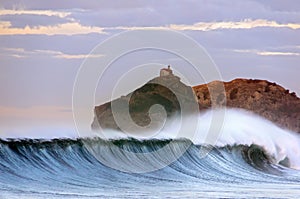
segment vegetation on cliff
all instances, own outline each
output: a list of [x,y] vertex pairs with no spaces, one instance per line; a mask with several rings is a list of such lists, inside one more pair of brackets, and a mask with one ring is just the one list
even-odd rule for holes
[[[135,123],[142,126],[149,124],[150,120],[148,113],[151,106],[157,104],[164,106],[168,117],[179,111],[182,104],[177,99],[179,95],[183,97],[185,106],[191,104],[197,100],[200,111],[209,109],[213,105],[222,107],[222,106],[245,109],[253,112],[271,121],[284,128],[300,133],[300,100],[295,93],[291,93],[283,87],[265,80],[238,79],[228,82],[223,82],[215,81],[208,84],[199,85],[192,88],[182,83],[178,77],[173,76],[159,77],[155,78],[133,92],[127,95],[113,101],[118,106],[116,109],[121,116],[126,110],[121,107],[129,106],[130,116]],[[114,119],[111,106],[112,102],[109,102],[95,107],[95,117],[91,128],[98,129],[100,124],[102,128],[106,128],[119,129]],[[224,84],[225,93],[218,90],[220,84]],[[214,95],[210,94],[214,91]]]

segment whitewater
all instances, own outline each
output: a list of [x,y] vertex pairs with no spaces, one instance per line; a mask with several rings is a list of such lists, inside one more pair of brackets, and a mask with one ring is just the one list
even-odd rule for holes
[[[207,143],[206,139],[212,124],[212,117],[216,114],[224,114],[223,110],[211,110],[192,117],[199,117],[199,122],[196,131],[190,134],[191,128],[184,129],[189,136],[178,136],[179,123],[176,118],[168,122],[160,132],[149,137],[143,136],[129,136],[116,131],[110,130],[106,132],[104,137],[80,137],[76,134],[67,137],[54,132],[50,135],[37,137],[2,137],[0,143],[0,198],[127,198],[287,198],[300,198],[300,136],[252,113],[236,109],[226,109],[222,127],[215,141]],[[203,156],[203,151],[207,152]]]

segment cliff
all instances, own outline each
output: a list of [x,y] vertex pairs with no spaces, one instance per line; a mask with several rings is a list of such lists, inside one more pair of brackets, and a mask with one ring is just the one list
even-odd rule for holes
[[[162,105],[165,108],[167,116],[169,117],[178,112],[180,112],[180,107],[183,106],[192,106],[195,102],[196,98],[193,91],[192,87],[186,85],[181,82],[179,77],[172,75],[166,75],[168,76],[158,77],[153,79],[148,82],[140,88],[139,88],[125,96],[99,106],[96,106],[94,111],[95,115],[94,120],[92,124],[92,129],[96,131],[99,127],[99,124],[103,128],[119,129],[113,117],[112,104],[115,108],[114,113],[125,119],[128,111],[133,121],[140,126],[147,126],[151,120],[149,116],[149,110],[153,105],[158,104]],[[180,98],[182,103],[178,102],[178,97]],[[129,106],[129,110],[125,109]],[[128,125],[130,122],[128,120]]]
[[[138,125],[144,126],[150,123],[150,119],[148,113],[149,108],[155,104],[160,104],[164,106],[169,117],[181,109],[175,94],[171,91],[176,90],[181,96],[185,96],[184,104],[188,106],[196,99],[201,111],[211,108],[212,104],[219,106],[224,106],[249,110],[277,124],[277,125],[300,133],[300,100],[295,93],[291,93],[279,85],[263,80],[238,79],[228,82],[220,82],[216,81],[191,88],[182,83],[178,77],[174,76],[169,76],[165,77],[158,77],[148,82],[142,87],[127,95],[113,101],[113,102],[121,107],[116,109],[121,116],[125,111],[121,105],[129,106],[129,111],[132,118]],[[102,128],[107,128],[118,129],[113,117],[111,103],[109,102],[95,107],[95,117],[92,125],[92,129],[97,130],[100,124]],[[224,83],[225,93],[220,92],[218,87],[219,83]],[[218,95],[213,95],[212,100],[209,91],[213,91]]]
[[226,98],[222,93],[215,99],[211,100],[208,87],[213,90],[217,87],[215,82],[210,83],[193,87],[198,99],[199,107],[201,109],[206,109],[210,108],[212,103],[225,105],[225,106],[229,107],[245,109],[253,112],[277,124],[277,125],[291,130],[300,133],[300,100],[295,93],[291,93],[280,85],[263,80],[241,79],[236,79],[229,82],[224,82],[224,85],[226,93]]

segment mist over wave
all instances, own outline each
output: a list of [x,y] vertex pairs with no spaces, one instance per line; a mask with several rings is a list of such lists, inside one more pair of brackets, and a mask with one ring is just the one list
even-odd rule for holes
[[[273,198],[283,197],[291,198],[300,195],[299,189],[300,175],[299,171],[295,170],[300,168],[300,140],[297,134],[280,128],[267,120],[245,111],[233,109],[228,109],[225,113],[223,127],[215,142],[209,144],[206,140],[214,115],[223,115],[223,110],[208,111],[199,115],[199,125],[194,133],[184,137],[177,136],[180,123],[179,118],[174,118],[166,124],[162,131],[155,133],[151,132],[146,136],[133,136],[111,130],[105,131],[102,138],[93,137],[101,134],[94,133],[88,138],[80,138],[74,134],[70,139],[63,138],[51,139],[51,134],[37,139],[25,139],[23,135],[18,139],[0,139],[0,194],[5,198],[45,198],[60,198],[64,197],[81,198],[99,197],[104,198],[126,198],[152,196],[163,197],[167,195],[171,197],[203,196],[203,198],[217,198],[230,197],[234,198],[247,197],[260,197]],[[207,155],[201,156],[202,148],[210,151]],[[194,129],[181,129],[188,132]]]
[[[157,133],[153,132],[149,132],[148,134],[138,135],[129,135],[113,130],[107,130],[102,134],[97,134],[104,139],[126,139],[130,137],[141,140],[154,139],[177,139],[184,138],[190,140],[197,145],[202,145],[209,144],[218,147],[241,145],[258,145],[264,149],[276,164],[281,163],[295,169],[300,169],[300,136],[293,132],[279,127],[275,124],[257,115],[241,109],[228,109],[224,110],[210,110],[198,115],[198,125],[197,129],[182,129],[184,132],[179,133],[181,124],[179,118],[174,118],[169,121],[161,131]],[[223,124],[221,131],[217,133],[216,139],[208,142],[207,137],[211,133],[210,128],[216,124],[212,122],[212,117],[217,117],[222,118],[224,113],[225,110],[224,120],[219,120]],[[196,116],[188,116],[192,118]]]
[[[288,130],[280,128],[273,123],[255,114],[239,109],[227,109],[225,110],[210,110],[200,114],[197,116],[188,116],[191,117],[198,117],[198,125],[197,129],[180,129],[184,132],[179,133],[181,122],[179,117],[173,118],[165,124],[165,126],[160,132],[151,132],[138,135],[129,135],[119,131],[113,130],[105,130],[100,133],[91,132],[90,137],[99,137],[102,139],[125,139],[132,138],[140,140],[161,139],[159,140],[172,139],[188,139],[194,144],[199,145],[203,145],[207,144],[219,147],[239,145],[244,145],[249,146],[254,144],[263,148],[276,164],[281,163],[292,168],[300,169],[300,136],[297,134]],[[20,139],[28,138],[33,139],[41,139],[68,138],[75,139],[80,138],[76,132],[66,128],[62,129],[58,127],[52,127],[43,133],[37,132],[39,128],[33,128],[33,130],[27,130],[26,134],[14,132],[12,135],[2,135],[0,139],[5,139],[9,138]],[[221,132],[213,132],[217,135],[215,140],[208,142],[207,137],[211,133],[210,128],[216,124],[212,122],[212,118],[216,116],[220,118],[224,116],[224,120],[220,120],[222,127]]]
[[[284,162],[291,167],[296,169],[300,169],[300,136],[294,132],[281,128],[277,126],[273,123],[259,116],[252,113],[241,110],[235,109],[228,109],[226,112],[226,116],[224,121],[224,125],[219,137],[216,143],[216,146],[237,145],[245,145],[249,146],[253,144],[260,146],[266,150],[269,155],[272,156],[275,161],[275,163]],[[205,118],[208,120],[211,116],[211,112],[207,112],[207,113],[203,115],[203,119]],[[203,128],[200,123],[199,132],[207,127],[205,122]],[[195,143],[199,144],[202,140],[198,140],[196,135]]]

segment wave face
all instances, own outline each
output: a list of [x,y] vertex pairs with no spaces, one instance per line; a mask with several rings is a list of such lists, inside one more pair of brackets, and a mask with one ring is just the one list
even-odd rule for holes
[[[132,139],[112,140],[108,141],[97,139],[57,140],[48,141],[38,140],[1,140],[0,145],[0,193],[5,198],[21,197],[26,198],[60,198],[64,197],[77,198],[120,198],[167,197],[181,198],[191,197],[204,198],[213,197],[217,198],[232,197],[236,198],[245,197],[294,197],[299,196],[300,192],[299,186],[300,180],[299,172],[275,163],[262,147],[255,145],[239,145],[219,147],[214,147],[206,157],[202,158],[199,152],[202,145],[194,145],[191,141],[183,139],[179,140],[147,140],[141,141]],[[154,165],[164,161],[170,154],[166,154],[162,157],[155,157],[146,155],[150,152],[158,150],[166,145],[170,146],[170,153],[175,153],[183,147],[188,146],[184,154],[171,164],[159,170],[143,173],[132,173],[122,172],[104,165],[89,152],[83,143],[89,143],[106,153],[102,154],[105,159],[123,168],[145,168],[149,165]],[[127,160],[125,150],[137,155],[136,161]]]
[[[261,198],[300,198],[300,143],[299,135],[280,128],[273,124],[255,115],[238,110],[227,110],[221,134],[213,145],[208,145],[203,138],[209,127],[212,114],[218,114],[218,111],[214,112],[210,111],[198,116],[201,121],[195,134],[190,137],[177,137],[176,128],[177,121],[171,121],[168,127],[162,130],[162,134],[157,134],[151,138],[130,138],[117,132],[109,132],[109,139],[93,138],[52,139],[0,139],[0,198],[121,198]],[[207,155],[203,156],[203,149],[210,151]]]

